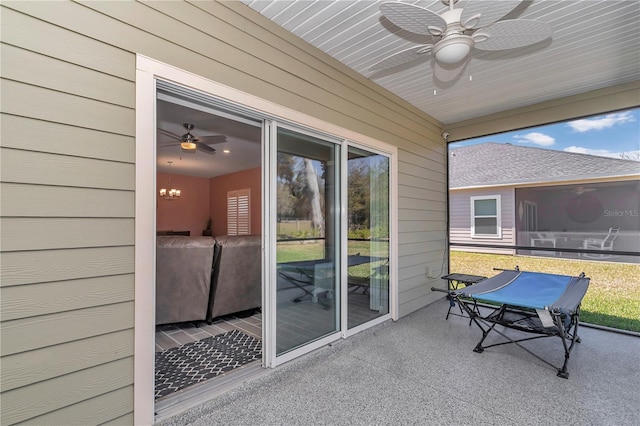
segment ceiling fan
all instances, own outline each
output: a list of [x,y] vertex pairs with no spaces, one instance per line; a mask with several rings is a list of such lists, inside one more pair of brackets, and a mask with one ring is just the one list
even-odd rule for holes
[[595,191],[598,189],[594,188],[588,188],[581,185],[574,188],[572,188],[565,190],[565,191],[573,193],[580,196],[586,193]]
[[380,7],[381,14],[395,25],[405,30],[416,34],[433,36],[438,41],[433,44],[415,46],[393,54],[370,67],[370,71],[386,70],[431,55],[434,59],[434,74],[440,81],[451,81],[461,72],[474,49],[486,51],[494,51],[521,48],[535,44],[552,36],[553,30],[550,24],[533,20],[517,19],[499,21],[506,15],[515,9],[523,0],[511,0],[491,1],[469,0],[460,8],[454,7],[458,0],[440,0],[450,8],[441,14],[416,5],[399,2],[383,2]]
[[[208,154],[213,154],[217,151],[209,145],[222,143],[226,142],[226,135],[218,135],[204,136],[197,138],[191,134],[191,132],[195,126],[189,123],[182,123],[187,132],[181,136],[178,135],[163,129],[158,129],[159,132],[178,141],[182,152],[189,153],[195,153],[198,149]],[[162,147],[171,146],[175,144],[175,140],[170,142],[161,144]]]

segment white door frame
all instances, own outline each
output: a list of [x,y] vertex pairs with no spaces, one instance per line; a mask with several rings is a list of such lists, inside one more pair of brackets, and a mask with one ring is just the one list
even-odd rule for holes
[[[390,265],[390,290],[391,318],[396,320],[398,316],[397,279],[397,148],[388,144],[235,89],[178,68],[138,54],[136,58],[136,163],[135,224],[134,357],[134,424],[152,424],[154,420],[155,289],[155,243],[156,129],[156,81],[160,79],[193,89],[242,106],[270,117],[298,124],[360,144],[365,147],[377,149],[390,155],[392,160],[390,182],[391,200],[390,224],[391,228]],[[265,278],[273,279],[275,272],[268,261],[273,253],[270,246],[265,246],[264,264]],[[268,346],[263,349],[264,364],[274,366],[276,361],[269,357],[273,351]],[[264,220],[270,221],[269,214],[270,203],[267,198],[263,203]],[[263,227],[263,245],[271,240],[268,227]],[[272,168],[274,159],[266,155],[262,163]],[[265,196],[269,194],[268,182],[262,182]],[[263,330],[263,340],[269,343],[269,336],[265,336]],[[269,171],[265,169],[263,176],[267,175]],[[268,134],[262,137],[268,141]]]

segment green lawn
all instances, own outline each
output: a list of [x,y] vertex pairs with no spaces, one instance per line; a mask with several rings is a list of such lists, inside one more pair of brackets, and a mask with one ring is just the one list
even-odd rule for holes
[[[279,242],[277,246],[277,263],[286,262],[320,259],[324,258],[324,241],[320,240],[315,241],[309,240],[310,241],[292,242]],[[388,243],[381,243],[377,245],[379,251],[375,253],[371,253],[370,241],[353,241],[349,240],[347,251],[349,255],[355,254],[370,255],[381,257],[388,257]],[[359,277],[367,277],[371,275],[376,267],[384,262],[374,262],[350,267],[348,272],[350,276]]]
[[[499,255],[451,251],[450,271],[491,277],[497,273],[493,268],[513,269],[517,265],[522,270],[577,276],[582,272],[591,279],[589,289],[582,303],[581,321],[629,331],[640,332],[640,265],[609,262],[576,260],[542,257]],[[277,262],[317,259],[324,257],[322,242],[308,242],[278,243]],[[349,241],[348,254],[358,254],[369,255],[369,243],[365,241]],[[349,274],[359,276],[368,276],[375,265],[369,264],[350,268]],[[386,256],[386,253],[379,253],[378,256]]]
[[640,332],[640,265],[610,262],[575,260],[541,257],[498,255],[451,251],[450,266],[450,271],[486,276],[492,276],[498,273],[491,268],[513,269],[517,265],[522,270],[552,273],[567,275],[578,275],[582,272],[591,279],[589,289],[583,301],[580,320],[588,323],[637,332]]

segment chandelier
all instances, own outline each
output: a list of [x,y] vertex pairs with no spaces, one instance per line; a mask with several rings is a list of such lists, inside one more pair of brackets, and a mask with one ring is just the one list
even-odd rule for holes
[[[169,200],[174,200],[180,198],[181,194],[180,190],[174,188],[171,182],[171,174],[169,174],[169,186],[168,184],[169,189],[163,188],[159,189],[159,194],[162,199]],[[168,161],[170,168],[173,162],[174,161]]]

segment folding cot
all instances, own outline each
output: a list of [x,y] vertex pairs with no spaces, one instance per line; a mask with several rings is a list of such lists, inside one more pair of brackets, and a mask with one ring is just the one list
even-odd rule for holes
[[[590,280],[583,273],[576,277],[570,276],[544,273],[521,271],[516,266],[516,270],[503,270],[495,276],[455,291],[432,288],[433,291],[447,292],[452,299],[465,311],[482,332],[482,337],[473,351],[480,353],[490,347],[513,343],[547,364],[557,369],[559,377],[568,378],[567,364],[575,342],[581,342],[577,334],[581,301],[586,293]],[[518,343],[546,337],[557,336],[562,340],[565,356],[563,366],[559,368]],[[536,335],[523,338],[512,338],[496,327],[498,325]],[[492,331],[500,335],[507,340],[484,346],[484,341]],[[491,311],[487,314],[482,314],[478,304],[482,304],[482,312]]]

